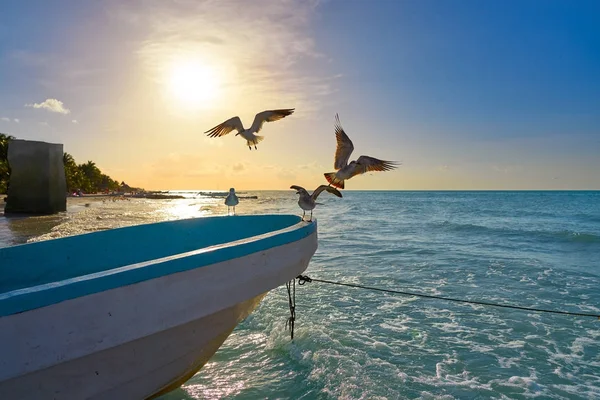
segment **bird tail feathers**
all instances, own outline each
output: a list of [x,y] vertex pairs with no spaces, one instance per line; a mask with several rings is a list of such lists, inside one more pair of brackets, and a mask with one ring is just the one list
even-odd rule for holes
[[255,135],[251,140],[247,140],[247,145],[250,146],[255,145],[259,143],[264,140],[264,136]]
[[336,178],[336,174],[335,172],[331,172],[329,173],[325,173],[324,175],[329,184],[340,189],[344,189],[344,181]]

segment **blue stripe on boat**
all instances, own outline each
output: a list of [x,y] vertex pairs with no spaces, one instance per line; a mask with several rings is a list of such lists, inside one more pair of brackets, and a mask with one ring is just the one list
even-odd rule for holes
[[0,248],[0,317],[41,307],[82,296],[240,257],[299,240],[312,234],[316,228],[316,223],[303,223],[297,215],[249,215],[247,216],[196,218],[127,227],[4,248]]

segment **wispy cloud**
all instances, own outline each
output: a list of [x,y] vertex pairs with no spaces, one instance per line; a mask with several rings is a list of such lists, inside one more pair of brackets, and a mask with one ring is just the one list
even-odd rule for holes
[[78,124],[78,120],[74,119],[71,121],[73,124]]
[[[97,45],[93,52],[87,51],[87,47],[71,52],[52,52],[44,53],[42,49],[38,52],[19,50],[7,53],[5,57],[0,56],[0,60],[17,68],[35,71],[32,75],[36,77],[36,83],[48,90],[55,91],[70,91],[75,93],[100,87],[107,87],[103,79],[108,72],[107,65],[113,57],[104,49],[108,48],[114,52],[115,47],[112,42],[108,44],[105,37],[95,37]],[[85,33],[77,32],[72,35],[85,35]],[[64,86],[67,81],[69,86]],[[88,43],[86,40],[81,43]],[[115,71],[113,71],[113,79]]]
[[13,120],[15,123],[20,123],[20,119],[16,118]]
[[319,73],[319,64],[324,57],[318,51],[310,31],[310,24],[318,1],[295,2],[288,0],[277,1],[257,0],[250,3],[241,0],[225,1],[203,1],[181,0],[177,2],[149,1],[144,3],[145,7],[122,5],[112,12],[114,17],[124,20],[138,29],[147,30],[146,39],[141,42],[137,53],[149,73],[150,78],[157,81],[164,80],[165,73],[172,63],[183,57],[201,57],[209,67],[221,72],[223,79],[221,86],[231,104],[237,99],[253,98],[257,102],[269,106],[276,104],[280,107],[291,105],[301,110],[317,107],[318,97],[332,92],[332,82],[335,78]]
[[283,180],[293,180],[297,178],[297,171],[294,170],[290,168],[280,168],[276,174],[277,177]]
[[150,175],[154,177],[171,179],[184,180],[188,178],[208,177],[222,173],[222,167],[218,165],[207,163],[201,155],[182,153],[170,153],[165,156],[157,160],[149,165]]
[[17,50],[8,54],[8,60],[15,60],[21,65],[25,67],[42,67],[46,68],[50,64],[52,60],[50,56],[45,55],[23,50]]
[[232,166],[232,170],[235,172],[240,172],[244,170],[245,169],[245,165],[242,163],[237,163]]
[[522,171],[522,167],[518,165],[494,165],[491,167],[493,171],[505,174],[517,172],[521,172]]
[[297,166],[297,169],[310,170],[320,170],[324,169],[324,166],[316,161],[312,161],[312,162],[306,164],[302,164]]
[[10,118],[6,117],[1,117],[0,120],[7,122],[10,122]]
[[25,107],[29,107],[33,108],[40,109],[40,108],[50,110],[48,111],[64,114],[69,114],[70,110],[65,107],[62,101],[50,98],[45,100],[45,101],[41,103],[25,104]]
[[222,140],[217,140],[214,138],[209,138],[205,136],[202,138],[202,142],[207,145],[209,146],[218,147],[223,147],[224,145],[224,141]]

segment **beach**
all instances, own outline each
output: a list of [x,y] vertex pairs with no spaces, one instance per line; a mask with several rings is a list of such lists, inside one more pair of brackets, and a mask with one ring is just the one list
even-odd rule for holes
[[[600,398],[600,336],[596,319],[458,304],[312,282],[296,288],[296,328],[293,342],[284,326],[289,314],[285,287],[271,291],[254,313],[241,323],[205,367],[180,388],[161,399],[345,398],[394,399],[398,398],[447,399],[482,398],[518,398],[585,399]],[[600,276],[597,262],[600,258],[600,192],[344,192],[344,199],[324,195],[314,213],[318,221],[319,247],[305,274],[320,279],[434,295],[577,312],[600,312]],[[101,197],[68,198],[68,212],[58,216],[0,220],[0,241],[21,243],[142,223],[227,213],[223,198],[197,196],[197,192],[183,192],[184,199],[165,200],[133,199],[113,202]],[[239,192],[258,199],[241,199],[237,213],[300,213],[294,191]]]

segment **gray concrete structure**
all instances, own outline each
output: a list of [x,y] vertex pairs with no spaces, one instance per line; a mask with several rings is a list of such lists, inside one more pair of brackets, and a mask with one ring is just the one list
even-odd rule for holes
[[51,214],[66,210],[66,182],[63,161],[63,145],[36,141],[20,140],[10,140],[8,147],[8,160],[11,170],[5,214],[15,213],[24,214]]

